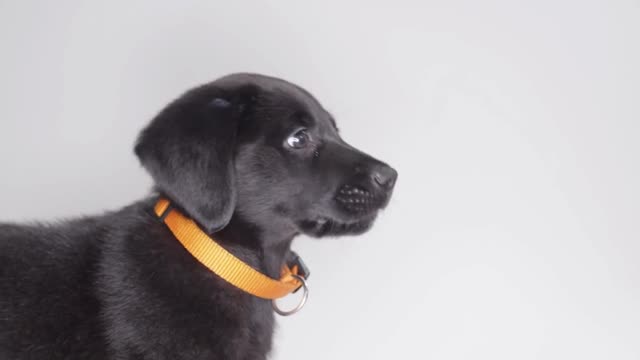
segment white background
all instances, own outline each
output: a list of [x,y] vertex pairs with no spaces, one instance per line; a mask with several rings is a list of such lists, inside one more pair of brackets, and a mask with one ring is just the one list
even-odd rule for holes
[[394,199],[372,232],[360,237],[318,241],[302,238],[295,245],[313,270],[311,301],[300,315],[280,320],[273,359],[640,359],[640,192],[639,147],[640,113],[640,5],[637,1],[320,1],[313,3],[301,1],[0,1],[0,218],[6,220],[54,219],[118,208],[147,194],[151,182],[131,153],[136,134],[156,111],[187,88],[234,71],[253,71],[284,77],[309,89],[335,114],[346,140],[395,166],[401,174]]

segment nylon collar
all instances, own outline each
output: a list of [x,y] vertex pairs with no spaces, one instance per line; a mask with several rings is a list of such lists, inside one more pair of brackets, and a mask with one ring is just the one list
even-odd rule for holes
[[296,260],[294,264],[283,266],[280,279],[274,279],[256,270],[226,250],[200,228],[192,219],[188,218],[172,207],[169,200],[162,198],[156,204],[154,210],[159,219],[168,227],[175,237],[193,257],[210,270],[223,279],[234,286],[254,296],[272,300],[280,298],[298,290],[303,284],[299,277],[306,279],[309,273],[299,257],[295,256]]

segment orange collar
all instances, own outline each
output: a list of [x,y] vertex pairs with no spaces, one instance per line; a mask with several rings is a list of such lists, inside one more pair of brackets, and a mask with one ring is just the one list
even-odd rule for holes
[[[308,272],[301,268],[305,265],[284,266],[279,280],[273,279],[256,270],[233,255],[217,243],[192,220],[186,217],[172,207],[169,201],[161,198],[155,205],[155,213],[168,227],[176,238],[193,257],[217,275],[236,287],[252,295],[265,299],[276,299],[281,298],[299,289],[304,283],[297,271]],[[300,276],[306,277],[307,273]]]

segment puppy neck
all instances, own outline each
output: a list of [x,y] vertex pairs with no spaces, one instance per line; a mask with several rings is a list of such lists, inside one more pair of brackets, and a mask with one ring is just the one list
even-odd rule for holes
[[237,257],[273,278],[279,278],[282,267],[286,262],[291,250],[290,251],[291,244],[298,232],[285,225],[278,226],[277,221],[272,222],[269,226],[245,220],[241,215],[236,213],[226,227],[211,236],[229,251]]

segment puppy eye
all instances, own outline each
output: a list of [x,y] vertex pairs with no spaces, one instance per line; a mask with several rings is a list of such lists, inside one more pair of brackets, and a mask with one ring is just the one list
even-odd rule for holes
[[295,149],[300,149],[306,147],[310,142],[310,137],[306,129],[302,129],[297,131],[293,134],[288,137],[286,141],[288,146]]

